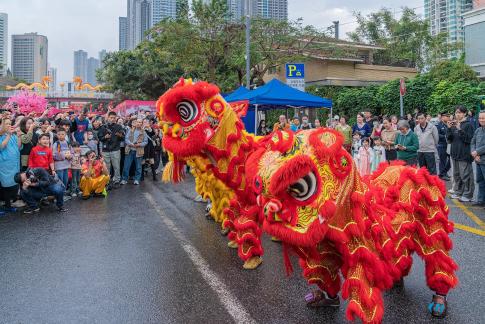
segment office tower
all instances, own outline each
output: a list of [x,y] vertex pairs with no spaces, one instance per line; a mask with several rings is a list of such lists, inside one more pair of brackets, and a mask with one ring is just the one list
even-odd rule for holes
[[127,45],[128,29],[127,17],[119,17],[119,50],[126,50],[128,49]]
[[[437,35],[441,33],[446,33],[448,36],[448,43],[453,44],[462,43],[464,39],[463,19],[462,15],[466,12],[472,9],[473,4],[473,0],[424,0],[425,17],[429,22],[431,35]],[[450,57],[456,57],[460,56],[462,51],[453,51],[450,55]]]
[[103,62],[103,61],[107,54],[107,51],[103,49],[103,50],[100,51],[98,57],[99,55],[99,68],[103,68],[104,67]]
[[0,13],[0,76],[5,76],[7,72],[8,56],[8,15],[5,13]]
[[188,13],[189,3],[188,5],[188,0],[150,0],[150,27],[152,27],[162,20],[168,18],[176,19]]
[[87,58],[88,54],[87,52],[82,50],[79,50],[74,52],[74,72],[73,77],[79,77],[86,82],[87,78]]
[[92,85],[97,85],[96,72],[99,68],[100,67],[100,63],[98,59],[91,57],[87,60],[87,77],[86,82],[90,83]]
[[50,89],[50,91],[56,91],[57,89],[57,68],[51,67],[49,67],[48,72],[48,76],[50,76],[52,80],[49,85]]
[[134,49],[145,37],[145,33],[150,27],[150,2],[147,0],[128,0],[127,21],[127,49]]
[[48,71],[48,41],[47,37],[36,33],[27,33],[20,35],[12,35],[12,70],[13,76],[30,83],[35,82],[40,82],[43,77],[47,75]]

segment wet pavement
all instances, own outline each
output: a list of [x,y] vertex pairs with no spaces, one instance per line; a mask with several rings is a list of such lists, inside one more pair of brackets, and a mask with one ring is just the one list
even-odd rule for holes
[[[295,273],[289,279],[285,274],[280,244],[273,242],[265,235],[263,242],[265,253],[263,265],[254,271],[244,271],[235,251],[226,247],[227,239],[219,234],[219,226],[204,217],[205,204],[194,202],[193,180],[189,179],[184,183],[175,185],[146,182],[140,186],[127,185],[110,193],[107,199],[95,198],[89,201],[71,200],[65,204],[71,211],[62,215],[47,207],[38,215],[15,214],[0,218],[0,323],[229,323],[233,322],[278,323],[345,323],[345,304],[336,309],[309,309],[304,304],[303,297],[309,289],[302,277],[294,258]],[[423,262],[417,257],[410,275],[405,280],[405,287],[384,293],[385,309],[384,323],[485,323],[485,303],[481,297],[485,288],[485,209],[448,201],[451,209],[450,218],[459,224],[452,237],[454,241],[453,256],[459,265],[460,285],[448,296],[449,314],[444,320],[433,320],[425,309],[432,295],[425,283]]]

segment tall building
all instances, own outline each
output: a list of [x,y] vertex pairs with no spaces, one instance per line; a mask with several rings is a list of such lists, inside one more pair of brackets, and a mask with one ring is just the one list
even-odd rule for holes
[[8,15],[5,13],[0,13],[0,76],[5,76],[7,72],[8,56]]
[[483,41],[485,32],[485,6],[481,6],[476,9],[469,11],[463,15],[464,19],[464,25],[465,41],[464,45],[465,51],[465,63],[471,66],[482,80],[485,80],[485,42]]
[[151,12],[150,7],[150,2],[147,0],[128,0],[127,13],[127,49],[134,49],[145,37],[145,33],[150,27],[150,16]]
[[288,0],[257,0],[257,15],[263,18],[279,20],[288,20]]
[[[441,33],[447,33],[448,37],[448,43],[453,44],[458,43],[462,43],[464,39],[464,32],[463,25],[464,23],[462,14],[472,9],[473,4],[473,0],[424,0],[425,18],[429,21],[430,27],[430,31],[432,35],[437,35]],[[449,56],[453,57],[457,57],[461,55],[461,51],[455,51]]]
[[12,35],[12,70],[13,76],[30,83],[35,82],[40,82],[42,78],[48,74],[48,41],[47,37],[36,33],[27,33],[20,35]]
[[128,43],[127,45],[128,39],[128,26],[127,17],[119,17],[119,50],[127,50],[128,48]]
[[[246,7],[249,2],[249,13],[251,17],[256,18],[263,18],[279,20],[288,20],[288,0],[227,0],[227,5],[231,21],[239,21],[245,17],[247,13]],[[207,4],[212,0],[203,0]]]
[[91,57],[87,60],[87,77],[86,81],[92,85],[97,85],[96,72],[99,68],[100,66],[100,62],[98,59]]
[[98,57],[99,55],[99,68],[103,68],[104,64],[103,66],[103,61],[107,54],[107,51],[103,49],[103,50],[100,51]]
[[57,90],[57,68],[51,67],[49,67],[48,72],[48,76],[50,76],[52,80],[49,85],[52,92]]
[[74,52],[74,68],[73,77],[79,77],[83,80],[87,80],[87,59],[88,55],[87,51],[79,50]]
[[159,22],[164,19],[169,18],[175,19],[188,12],[188,6],[189,8],[188,0],[150,0],[150,27],[154,26]]

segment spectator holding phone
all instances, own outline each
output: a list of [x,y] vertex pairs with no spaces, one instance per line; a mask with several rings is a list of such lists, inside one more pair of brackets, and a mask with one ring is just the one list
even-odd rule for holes
[[6,212],[15,212],[15,208],[12,208],[11,203],[17,197],[18,187],[14,180],[15,173],[19,172],[20,164],[20,154],[19,147],[21,146],[20,137],[20,131],[13,128],[11,124],[11,120],[7,118],[2,118],[0,121],[0,200],[4,201],[5,204],[2,211],[0,209],[0,215],[2,215]]
[[106,187],[110,179],[108,170],[105,163],[99,156],[99,159],[94,151],[91,150],[86,153],[86,161],[83,163],[81,173],[82,175],[80,183],[80,188],[82,192],[82,198],[86,200],[90,198],[93,193],[95,197],[104,197]]
[[455,118],[456,120],[448,122],[447,137],[448,142],[451,143],[451,149],[450,153],[453,172],[453,178],[452,199],[458,199],[463,202],[470,202],[474,193],[474,181],[473,176],[471,148],[470,146],[474,133],[474,126],[466,119],[467,109],[463,106],[457,106],[455,109]]
[[397,151],[397,159],[404,161],[408,165],[412,166],[417,165],[417,152],[419,148],[419,142],[418,138],[415,133],[411,131],[408,121],[404,120],[400,120],[398,123],[398,128],[399,132],[396,137],[395,143],[395,147]]

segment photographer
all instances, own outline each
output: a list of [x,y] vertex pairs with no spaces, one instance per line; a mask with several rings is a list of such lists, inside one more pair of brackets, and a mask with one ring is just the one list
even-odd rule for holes
[[125,133],[123,126],[116,123],[117,116],[115,112],[110,111],[108,114],[107,124],[102,126],[101,127],[98,133],[98,137],[101,142],[102,152],[105,162],[108,168],[113,167],[114,175],[113,179],[113,183],[115,186],[119,185],[120,179],[120,164],[121,156],[120,147],[121,143],[124,139]]
[[82,192],[82,198],[86,200],[90,198],[93,193],[97,197],[104,197],[105,190],[110,178],[109,176],[109,172],[104,162],[101,157],[97,158],[95,151],[88,151],[86,154],[86,162],[82,166],[82,171],[81,169],[82,177],[80,183],[80,188]]
[[68,211],[63,207],[64,201],[64,187],[62,183],[58,183],[54,177],[50,175],[44,168],[34,168],[33,169],[29,169],[25,172],[17,173],[14,177],[15,182],[21,185],[21,198],[27,203],[28,208],[24,210],[24,214],[31,214],[40,211],[39,204],[42,198],[49,196],[55,196],[58,211],[63,212]]

